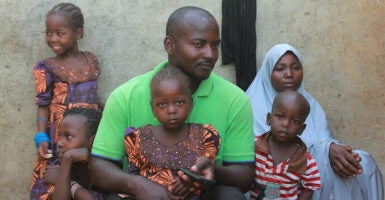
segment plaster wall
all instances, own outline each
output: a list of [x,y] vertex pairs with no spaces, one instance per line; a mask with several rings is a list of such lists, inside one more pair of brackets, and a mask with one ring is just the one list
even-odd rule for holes
[[[257,35],[257,61],[259,66],[267,50],[273,45],[280,42],[287,42],[298,48],[303,55],[305,66],[305,86],[320,102],[328,114],[330,125],[337,138],[354,147],[369,151],[378,162],[384,172],[385,168],[385,154],[383,150],[385,139],[384,92],[382,88],[385,84],[384,74],[385,50],[385,3],[380,0],[341,1],[333,0],[326,3],[308,0],[285,1],[277,0],[258,0]],[[0,0],[0,94],[0,189],[0,199],[27,199],[32,167],[36,150],[32,140],[36,129],[35,123],[36,107],[33,102],[35,91],[32,74],[32,66],[36,61],[54,55],[44,42],[45,15],[51,7],[60,2],[52,0],[20,0],[16,1]],[[104,101],[115,87],[134,76],[144,73],[167,57],[163,49],[163,40],[165,29],[165,23],[170,13],[179,7],[186,5],[195,5],[209,10],[221,23],[221,0],[185,0],[149,1],[131,0],[103,1],[84,0],[69,0],[81,8],[85,17],[85,36],[80,42],[80,49],[95,52],[102,66],[99,93]],[[222,66],[219,59],[215,71],[234,83],[234,71],[232,65]]]

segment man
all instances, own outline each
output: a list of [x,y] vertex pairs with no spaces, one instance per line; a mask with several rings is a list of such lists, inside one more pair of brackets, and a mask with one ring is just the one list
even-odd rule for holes
[[[107,191],[132,194],[138,199],[176,199],[177,197],[164,188],[140,176],[130,175],[117,166],[113,161],[120,162],[124,156],[125,152],[123,140],[124,132],[127,127],[137,127],[147,124],[159,125],[159,123],[153,116],[150,105],[150,81],[157,71],[165,67],[178,67],[190,78],[193,97],[194,107],[187,121],[191,123],[208,123],[213,125],[219,132],[221,139],[221,147],[216,159],[216,165],[212,167],[217,185],[204,194],[206,199],[244,199],[243,192],[248,190],[252,182],[254,174],[254,149],[252,127],[252,116],[250,103],[245,93],[233,84],[211,72],[218,58],[218,48],[220,44],[219,27],[214,17],[208,12],[200,8],[188,6],[180,8],[173,12],[167,23],[164,47],[168,55],[168,62],[160,63],[154,70],[134,78],[123,84],[113,91],[107,101],[100,126],[93,145],[90,167],[94,183],[100,188]],[[207,171],[208,167],[197,163],[193,168],[208,176]]]

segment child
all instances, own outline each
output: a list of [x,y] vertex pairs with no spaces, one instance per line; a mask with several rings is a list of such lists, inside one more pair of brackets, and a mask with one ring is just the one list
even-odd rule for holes
[[189,78],[177,68],[168,66],[157,73],[153,78],[150,85],[151,89],[151,105],[153,113],[160,123],[160,126],[145,125],[133,131],[127,129],[125,139],[126,150],[129,160],[128,172],[132,174],[141,175],[168,188],[172,194],[180,197],[184,199],[198,199],[201,192],[199,189],[191,188],[189,192],[180,182],[177,172],[182,168],[190,168],[197,160],[205,157],[214,162],[219,146],[219,136],[216,130],[210,125],[205,125],[193,123],[185,123],[193,106],[190,82]]
[[[101,112],[94,109],[77,107],[65,111],[64,116],[58,128],[59,138],[57,145],[57,154],[61,164],[59,172],[56,181],[53,197],[55,199],[107,199],[106,194],[95,191],[91,191],[91,186],[88,168],[88,162],[90,155],[90,149],[101,118]],[[45,177],[48,179],[51,177]]]
[[267,114],[267,124],[271,127],[270,131],[260,136],[257,136],[255,140],[256,156],[256,169],[255,184],[251,193],[251,199],[311,199],[314,190],[320,190],[320,175],[315,161],[311,156],[302,140],[298,137],[306,127],[304,123],[310,111],[309,105],[305,98],[299,93],[294,91],[280,92],[275,98],[273,104],[272,112]]
[[51,57],[37,62],[34,66],[33,71],[36,87],[36,97],[35,102],[38,106],[37,113],[37,133],[35,136],[35,144],[38,149],[33,174],[30,197],[32,199],[49,199],[53,189],[53,183],[44,182],[43,175],[48,166],[57,166],[56,146],[58,141],[58,134],[57,127],[63,117],[63,112],[67,109],[75,107],[88,107],[99,110],[97,90],[97,79],[100,74],[100,66],[94,54],[88,52],[78,51],[78,41],[83,37],[83,16],[80,9],[76,6],[70,3],[60,3],[52,8],[48,13],[46,17],[46,43],[57,56]]

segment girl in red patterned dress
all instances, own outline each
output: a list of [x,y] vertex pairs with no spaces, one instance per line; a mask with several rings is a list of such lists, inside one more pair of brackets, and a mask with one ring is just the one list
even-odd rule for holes
[[128,172],[134,174],[138,174],[166,187],[170,192],[170,196],[180,199],[199,199],[202,191],[198,188],[194,188],[186,189],[178,175],[178,171],[182,168],[191,168],[198,159],[208,159],[212,162],[215,162],[215,158],[218,151],[220,141],[218,133],[215,128],[208,124],[185,123],[193,106],[190,84],[189,78],[177,68],[169,66],[156,73],[151,82],[151,104],[153,113],[160,123],[158,126],[150,125],[145,125],[140,127],[135,130],[127,129],[125,139],[126,150],[129,161]]
[[55,181],[45,179],[44,174],[48,171],[56,172],[59,165],[56,153],[58,138],[58,125],[62,119],[64,111],[70,108],[77,107],[86,107],[95,109],[99,109],[99,100],[97,92],[97,79],[100,74],[100,66],[95,55],[90,52],[83,51],[79,51],[78,46],[78,41],[83,37],[83,28],[84,20],[81,10],[76,6],[70,3],[60,3],[52,8],[48,13],[46,19],[46,34],[45,39],[47,44],[57,56],[41,60],[34,65],[33,72],[36,88],[36,95],[35,102],[38,107],[37,112],[37,133],[35,136],[35,144],[37,148],[37,155],[34,168],[31,188],[30,199],[51,199]]

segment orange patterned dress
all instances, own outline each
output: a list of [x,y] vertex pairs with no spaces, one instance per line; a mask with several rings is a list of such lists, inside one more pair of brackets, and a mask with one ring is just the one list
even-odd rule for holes
[[[128,168],[128,173],[139,175],[143,176],[166,187],[171,184],[172,180],[177,177],[177,171],[182,168],[188,168],[192,167],[198,158],[202,155],[204,155],[214,162],[220,145],[220,139],[217,131],[213,126],[209,125],[195,124],[189,124],[189,130],[187,138],[174,145],[167,145],[163,144],[155,137],[151,131],[150,125],[143,126],[133,131],[130,129],[126,132],[125,141],[126,151],[129,159]],[[196,193],[192,194],[189,199],[199,199],[200,191],[196,191]]]
[[35,104],[39,106],[49,106],[49,118],[46,132],[51,140],[50,148],[53,152],[53,158],[46,160],[36,158],[33,173],[32,181],[30,189],[30,199],[36,200],[45,199],[51,199],[50,194],[53,192],[54,186],[43,183],[43,177],[45,169],[48,165],[56,167],[59,165],[56,153],[56,146],[58,139],[58,132],[57,128],[63,117],[64,111],[70,108],[77,107],[90,107],[96,109],[100,109],[99,104],[99,98],[97,92],[97,79],[100,74],[100,65],[95,55],[89,52],[81,52],[83,56],[87,59],[87,66],[64,66],[57,62],[55,58],[50,58],[39,61],[33,66],[33,75],[35,80],[36,92]]

